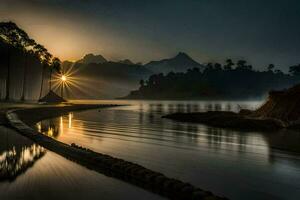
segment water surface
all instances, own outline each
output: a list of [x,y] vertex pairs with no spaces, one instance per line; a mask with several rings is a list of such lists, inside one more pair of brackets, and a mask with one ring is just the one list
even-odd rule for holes
[[37,145],[30,140],[10,129],[0,126],[0,200],[28,199],[32,200],[39,199],[51,200],[56,199],[102,199],[106,200],[119,199],[138,199],[145,196],[145,199],[163,199],[156,195],[142,189],[113,178],[107,177],[103,175],[85,168]]
[[298,132],[284,131],[274,133],[246,132],[215,128],[199,124],[177,122],[167,119],[162,119],[161,116],[168,113],[213,110],[228,110],[237,111],[241,108],[255,109],[262,102],[229,102],[171,101],[95,101],[93,103],[118,103],[127,104],[127,106],[118,107],[100,110],[93,110],[75,113],[37,123],[37,128],[43,133],[69,144],[74,143],[87,147],[95,151],[108,154],[140,164],[153,170],[159,171],[169,176],[190,182],[199,187],[233,199],[300,199],[300,154],[280,150],[277,148],[296,150],[300,145],[300,136]]

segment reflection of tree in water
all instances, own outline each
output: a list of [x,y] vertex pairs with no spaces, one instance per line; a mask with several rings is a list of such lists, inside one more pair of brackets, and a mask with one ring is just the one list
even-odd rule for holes
[[[50,137],[57,138],[59,136],[60,132],[60,128],[62,128],[63,124],[59,121],[62,121],[62,116],[61,118],[57,118],[53,119],[45,120],[38,123],[37,124],[37,128],[39,132]],[[61,127],[59,127],[60,125]]]
[[206,138],[210,147],[212,147],[217,150],[217,149],[221,149],[221,147],[223,144],[230,145],[234,145],[234,147],[237,147],[239,152],[243,152],[244,151],[246,147],[245,145],[249,142],[246,141],[252,137],[248,138],[248,134],[245,132],[238,132],[227,129],[217,128],[211,127],[207,127],[207,133]]
[[[176,136],[175,139],[177,142],[180,141],[182,142],[183,140],[188,139],[185,141],[193,142],[197,142],[198,136],[198,127],[195,125],[187,123],[188,124],[182,123],[173,123],[172,126],[172,130],[177,130],[173,132],[173,135]],[[184,136],[185,137],[182,137],[180,136]]]
[[45,155],[46,151],[43,147],[33,143],[27,139],[22,136],[16,136],[16,134],[12,132],[8,132],[0,136],[1,141],[0,146],[0,181],[13,181],[20,175],[27,171],[31,167],[33,166],[36,161]]

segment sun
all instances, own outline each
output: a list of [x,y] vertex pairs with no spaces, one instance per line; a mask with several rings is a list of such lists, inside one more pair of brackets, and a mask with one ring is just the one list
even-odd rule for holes
[[64,83],[67,79],[68,78],[64,75],[63,76],[62,74],[61,79]]

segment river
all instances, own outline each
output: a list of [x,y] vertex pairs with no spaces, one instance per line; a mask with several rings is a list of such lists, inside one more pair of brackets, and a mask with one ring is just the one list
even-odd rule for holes
[[41,199],[45,200],[62,199],[66,200],[71,199],[106,199],[110,200],[127,199],[134,199],[141,196],[153,200],[164,199],[157,195],[137,187],[107,176],[98,173],[85,168],[54,153],[38,145],[11,129],[0,126],[0,200],[18,200],[29,199],[34,200]]
[[70,113],[64,116],[42,121],[37,124],[37,129],[41,132],[68,144],[75,143],[93,150],[137,163],[153,170],[161,172],[168,176],[189,182],[201,188],[232,199],[287,199],[296,200],[300,199],[300,154],[285,150],[298,150],[300,143],[300,133],[291,131],[280,131],[272,133],[252,132],[239,131],[209,127],[201,124],[183,123],[161,118],[164,114],[179,112],[185,112],[213,110],[226,110],[237,111],[241,108],[256,109],[262,102],[251,101],[234,102],[217,101],[213,102],[205,101],[75,101],[82,103],[114,103],[125,105],[123,106],[105,109]]

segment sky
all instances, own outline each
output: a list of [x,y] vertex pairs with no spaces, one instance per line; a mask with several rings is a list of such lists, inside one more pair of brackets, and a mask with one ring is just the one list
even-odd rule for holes
[[0,21],[11,20],[15,22],[37,41],[45,46],[49,51],[63,60],[77,60],[87,53],[100,54],[111,60],[129,59],[133,61],[146,63],[152,60],[157,60],[174,56],[179,52],[185,52],[200,63],[213,62],[223,62],[226,58],[241,59],[246,59],[258,69],[264,69],[268,63],[273,63],[279,68],[286,72],[290,65],[300,63],[300,1],[295,0],[153,0],[29,0],[0,0]]

